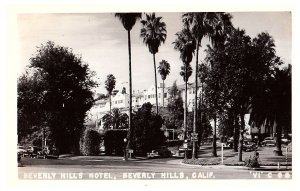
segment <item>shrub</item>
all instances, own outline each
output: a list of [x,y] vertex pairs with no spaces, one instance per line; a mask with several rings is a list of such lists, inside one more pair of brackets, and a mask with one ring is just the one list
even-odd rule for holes
[[108,155],[112,155],[110,154],[115,153],[116,155],[120,155],[120,156],[124,154],[124,148],[125,144],[124,143],[124,139],[127,135],[127,130],[117,129],[113,129],[115,130],[106,130],[104,135],[104,139],[105,153]]
[[100,135],[97,131],[90,129],[86,129],[84,132],[80,142],[80,150],[81,154],[85,155],[86,156],[94,156],[99,155],[100,151],[100,144],[101,138],[100,140]]
[[145,155],[152,150],[158,148],[164,144],[165,138],[164,133],[161,129],[163,122],[161,116],[157,115],[156,114],[152,112],[152,106],[150,103],[146,103],[142,105],[142,106],[133,117],[133,121],[134,121],[133,125],[134,129],[133,138],[135,148],[135,152],[142,155]]
[[250,156],[245,162],[245,166],[252,168],[256,168],[260,167],[260,165],[258,161],[258,157],[254,156],[252,157]]

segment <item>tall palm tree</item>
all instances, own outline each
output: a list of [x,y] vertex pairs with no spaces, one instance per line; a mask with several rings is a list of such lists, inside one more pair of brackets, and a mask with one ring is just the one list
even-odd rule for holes
[[192,62],[193,55],[195,51],[196,45],[195,39],[193,38],[190,30],[186,28],[183,29],[183,30],[177,33],[176,34],[177,38],[176,39],[173,43],[174,43],[174,48],[180,52],[180,57],[183,62],[184,66],[180,68],[183,70],[180,73],[183,77],[185,84],[185,98],[184,117],[184,132],[185,130],[184,136],[186,140],[187,134],[187,86],[188,80],[192,73],[192,69],[190,65],[191,60]]
[[148,47],[149,51],[153,56],[154,67],[155,81],[156,102],[156,114],[158,114],[158,107],[157,86],[157,81],[156,66],[155,55],[158,51],[160,45],[165,42],[167,36],[166,25],[165,23],[161,21],[162,17],[156,17],[154,12],[151,14],[146,14],[146,19],[141,21],[142,25],[140,36],[143,40],[144,44]]
[[[196,133],[197,115],[197,102],[198,96],[197,98],[198,86],[198,60],[199,50],[203,37],[207,36],[211,40],[213,45],[216,45],[222,43],[224,39],[224,31],[230,29],[232,26],[230,19],[231,19],[231,15],[226,13],[204,12],[192,12],[188,13],[184,13],[182,16],[182,19],[184,26],[190,29],[192,33],[193,38],[195,38],[196,42],[196,54],[195,77],[195,97],[194,112],[193,133]],[[195,155],[194,149],[195,151],[195,144],[193,144],[193,158],[195,158],[194,153]]]
[[105,87],[108,93],[110,102],[110,114],[111,112],[111,99],[112,91],[113,91],[115,87],[116,79],[113,74],[109,74],[107,77],[106,81],[105,82]]
[[162,104],[164,108],[164,82],[167,76],[169,75],[170,71],[170,65],[167,61],[163,60],[159,63],[158,71],[160,74],[163,81],[163,91],[162,95],[163,94],[162,96],[163,100]]
[[[134,25],[135,25],[136,21],[140,19],[142,14],[140,13],[115,13],[115,17],[119,18],[119,19],[123,25],[128,34],[128,44],[129,64],[129,123],[128,121],[129,128],[127,136],[127,140],[128,140],[126,147],[126,151],[128,151],[131,146],[132,134],[133,134],[132,123],[132,86],[131,67],[131,47],[130,32]],[[127,152],[125,155],[125,160],[127,160]]]

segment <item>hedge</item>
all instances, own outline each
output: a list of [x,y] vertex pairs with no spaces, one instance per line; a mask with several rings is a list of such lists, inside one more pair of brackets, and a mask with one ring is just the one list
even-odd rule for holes
[[80,150],[81,154],[85,155],[86,156],[94,156],[99,155],[100,151],[100,135],[97,131],[90,129],[86,129],[84,132],[80,142]]
[[110,155],[113,154],[121,156],[124,154],[124,145],[125,147],[124,139],[127,135],[127,130],[121,129],[115,129],[111,130],[106,130],[104,136],[104,141],[105,151],[106,155]]

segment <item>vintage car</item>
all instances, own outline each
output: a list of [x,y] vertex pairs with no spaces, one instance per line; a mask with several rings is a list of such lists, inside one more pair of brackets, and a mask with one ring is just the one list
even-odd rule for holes
[[55,159],[59,158],[58,152],[57,152],[56,148],[52,147],[52,148],[47,146],[45,147],[40,151],[38,151],[38,158],[49,159]]
[[243,151],[247,152],[254,151],[258,148],[257,144],[256,143],[252,141],[247,140],[245,141],[244,142],[243,147]]
[[267,137],[262,141],[261,145],[262,143],[262,146],[267,146],[271,147],[272,145],[272,147],[276,146],[276,142],[274,138],[275,137]]

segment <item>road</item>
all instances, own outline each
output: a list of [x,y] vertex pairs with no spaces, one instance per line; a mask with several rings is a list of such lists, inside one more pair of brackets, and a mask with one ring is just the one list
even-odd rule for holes
[[88,179],[102,179],[106,180],[125,179],[204,179],[253,179],[257,178],[264,179],[288,179],[292,178],[292,171],[278,171],[275,169],[269,169],[257,171],[247,169],[246,167],[233,167],[220,165],[214,166],[198,166],[182,164],[182,159],[176,159],[172,158],[166,159],[144,159],[140,158],[132,160],[125,161],[120,157],[110,157],[106,156],[86,157],[80,156],[61,159],[40,159],[22,158],[21,165],[18,169],[18,174],[20,179],[65,179],[69,180]]

